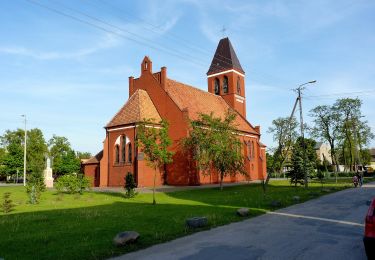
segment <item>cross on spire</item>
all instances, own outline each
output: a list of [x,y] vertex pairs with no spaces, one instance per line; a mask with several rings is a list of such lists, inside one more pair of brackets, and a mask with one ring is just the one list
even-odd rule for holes
[[219,31],[222,33],[222,37],[224,38],[227,30],[227,28],[223,25],[222,29]]

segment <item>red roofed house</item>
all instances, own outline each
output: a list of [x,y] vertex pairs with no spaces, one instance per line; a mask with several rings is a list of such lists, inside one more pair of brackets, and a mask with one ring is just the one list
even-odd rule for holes
[[251,125],[246,119],[245,74],[228,38],[223,38],[219,43],[207,75],[208,83],[208,92],[193,87],[168,78],[166,67],[162,67],[160,72],[153,73],[151,60],[146,56],[143,60],[141,66],[141,74],[139,78],[129,77],[129,99],[105,127],[106,131],[106,137],[103,143],[103,150],[82,164],[85,175],[92,177],[94,186],[124,186],[124,176],[129,172],[134,175],[138,187],[153,186],[153,170],[147,166],[142,152],[138,150],[135,144],[135,138],[137,134],[137,124],[146,118],[155,119],[158,123],[162,118],[170,123],[169,136],[174,141],[170,149],[174,152],[173,163],[167,165],[162,173],[158,174],[157,184],[182,185],[197,185],[219,182],[219,175],[213,171],[209,176],[201,174],[196,168],[194,162],[185,155],[178,142],[189,134],[189,120],[198,119],[199,113],[214,113],[214,115],[223,117],[228,109],[232,109],[238,114],[235,123],[239,131],[239,137],[243,144],[243,152],[245,156],[247,171],[250,177],[238,176],[225,178],[224,182],[235,182],[250,179],[255,180],[264,179],[266,175],[266,164],[265,147],[260,141],[260,127]]

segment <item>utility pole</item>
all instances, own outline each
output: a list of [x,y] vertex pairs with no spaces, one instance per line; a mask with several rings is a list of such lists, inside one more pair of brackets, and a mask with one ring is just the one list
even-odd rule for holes
[[26,159],[27,143],[27,131],[26,124],[27,120],[26,119],[26,115],[21,115],[21,117],[24,117],[24,161],[23,178],[23,183],[25,187],[26,185]]
[[298,93],[298,97],[297,99],[299,103],[300,117],[300,128],[302,140],[303,156],[303,162],[304,180],[305,188],[308,188],[308,178],[306,168],[306,148],[304,136],[304,126],[303,121],[302,102],[302,96],[301,94],[302,90],[306,87],[303,87],[304,85],[316,83],[316,80],[312,81],[310,81],[300,85],[299,86],[296,90]]
[[[299,98],[297,97],[293,107],[293,109],[289,119],[289,137],[291,141],[291,132],[292,128],[291,130],[292,119],[293,119],[297,104],[299,102]],[[289,147],[291,144],[291,142],[289,142]],[[284,179],[285,177],[285,172],[284,174]],[[295,179],[296,177],[296,172],[295,174]],[[294,184],[297,185],[297,182]],[[289,148],[288,149],[289,151]]]

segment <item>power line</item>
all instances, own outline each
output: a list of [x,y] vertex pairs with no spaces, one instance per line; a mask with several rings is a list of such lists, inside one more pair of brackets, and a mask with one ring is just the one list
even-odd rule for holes
[[[191,50],[197,51],[195,50],[197,50],[206,55],[212,55],[212,52],[197,45],[177,35],[170,32],[168,33],[170,34],[165,34],[166,37],[187,47]],[[129,16],[141,21],[149,25],[150,27],[143,26],[143,29],[144,28],[149,31],[157,34],[161,33],[159,29],[159,33],[152,28],[154,28],[158,29],[159,27],[160,26],[156,26],[144,19],[142,19],[129,13],[129,12],[122,8],[111,4],[102,0],[97,0],[97,2],[99,2],[103,5],[109,6],[111,9],[115,10],[119,10],[123,13],[127,13]],[[226,64],[231,66],[232,65],[231,60],[229,58],[219,54],[217,54],[215,58],[220,61]],[[255,78],[257,78],[256,74],[263,77],[259,77],[267,80],[270,77],[274,77],[274,75],[271,75],[261,74],[258,72],[255,73]],[[126,18],[126,16],[122,15],[120,16],[115,14],[115,16],[124,19],[124,18],[129,21],[133,21],[130,19]],[[98,6],[98,5],[90,1],[88,3]],[[225,69],[225,68],[219,65],[217,65],[217,67]],[[251,71],[251,72],[253,76],[254,71]]]
[[[70,14],[65,13],[54,8],[40,3],[36,1],[32,0],[25,0],[35,5],[37,5],[50,11],[58,14],[75,20],[82,23],[89,25],[106,32],[114,34],[118,36],[137,43],[141,45],[145,45],[153,49],[164,52],[182,59],[186,61],[186,57],[182,56],[187,54],[180,54],[175,51],[172,52],[167,50],[163,48],[156,47],[147,43],[142,42],[136,39],[134,39],[128,36],[126,36],[115,31],[111,30],[99,25],[92,23],[88,21],[72,15]],[[104,21],[100,19],[86,14],[80,11],[73,9],[74,8],[64,7],[66,8],[82,14],[83,15],[91,19],[95,20],[124,32],[129,33],[131,32],[122,29],[116,26]],[[197,63],[194,57],[191,57],[194,59],[188,60],[190,62],[203,67],[203,63]],[[139,36],[133,33],[132,34],[139,37]],[[219,66],[224,69],[226,68]]]
[[[113,5],[108,2],[100,0],[96,1],[99,2],[103,5],[109,6],[112,10],[120,11],[123,13],[127,13],[127,15],[136,19],[150,26],[150,27],[143,26],[143,29],[144,28],[149,31],[157,34],[162,33],[162,30],[160,30],[160,26],[156,26],[153,24],[144,19],[142,19],[134,15],[133,15],[124,9],[117,6]],[[211,54],[211,52],[207,50],[202,48],[202,47],[195,44],[177,35],[170,32],[169,35],[165,34],[167,37],[188,47],[189,49],[202,52],[202,53]],[[88,1],[88,3],[93,4],[97,6],[96,4],[91,1]],[[123,16],[115,15],[120,18],[124,18],[126,16]],[[132,21],[131,19],[127,19],[125,20]],[[158,32],[155,30],[157,28]]]
[[[212,58],[212,52],[188,40],[170,32],[163,34],[168,38],[185,46],[192,50],[196,51],[197,50],[206,55]],[[127,13],[127,15],[136,19],[150,26],[151,27],[141,26],[151,32],[158,34],[162,33],[161,31],[157,32],[153,28],[157,29],[161,26],[156,26],[150,22],[144,19],[142,19],[132,14],[123,8],[111,4],[107,1],[101,0],[95,0],[101,3],[102,7],[104,5],[109,6],[113,10],[117,11],[120,10],[122,14]],[[261,73],[251,70],[250,73],[255,78],[262,79],[266,81],[270,78],[272,78],[284,81],[290,81],[275,76],[275,75]],[[222,55],[217,54],[216,59],[228,65],[232,66],[231,59]],[[123,15],[117,15],[115,12],[115,16],[125,20],[132,21],[132,20]],[[98,5],[91,1],[86,1],[89,3],[98,7]],[[225,69],[223,66],[217,66],[220,68]],[[255,77],[254,76],[255,73]]]
[[[150,42],[150,40],[138,34],[125,29],[99,18],[76,9],[69,7],[66,5],[58,2],[58,4],[62,6],[64,8],[77,13],[95,21],[114,28],[117,30],[124,32],[140,39],[145,42]],[[179,50],[172,49],[168,49],[158,44],[157,45],[159,50],[163,49],[164,51],[168,50],[172,50],[173,52],[178,53],[185,56],[190,58],[196,60],[197,58],[187,53],[184,53]],[[57,3],[57,0],[53,2]],[[203,62],[202,65],[204,65]]]
[[303,97],[310,99],[315,98],[329,98],[338,96],[347,95],[362,95],[366,94],[373,93],[375,92],[375,90],[362,90],[364,91],[348,92],[343,92],[327,94],[319,95],[309,95]]
[[[143,42],[139,40],[124,35],[117,32],[82,19],[78,17],[66,13],[49,6],[43,4],[39,2],[32,0],[25,0],[31,3],[63,16],[67,17],[88,25],[93,26],[98,29],[106,31],[106,32],[114,34],[118,36],[137,43],[143,45],[147,46],[152,49],[164,52],[185,60],[189,58],[191,62],[202,67],[206,65],[202,61],[197,58],[190,55],[170,48],[160,47],[148,44],[149,40],[137,34],[124,29],[103,20],[78,10],[59,3],[64,8],[80,14],[88,18],[114,28],[117,30],[130,34],[147,42]],[[228,64],[228,62],[222,61]],[[220,67],[224,69],[226,68]]]
[[[50,11],[77,21],[96,28],[97,29],[104,31],[111,34],[114,34],[118,36],[134,42],[138,44],[147,46],[150,48],[155,50],[164,52],[179,58],[186,60],[186,57],[183,56],[179,54],[166,50],[161,49],[155,46],[142,42],[138,40],[125,35],[96,24],[92,23],[88,21],[67,13],[58,10],[54,8],[40,3],[33,0],[25,0],[33,4],[46,9]],[[200,66],[204,66],[205,65],[195,62],[197,61],[191,60],[187,60],[190,62]]]
[[[45,5],[33,0],[26,0],[29,2],[56,13],[63,16],[73,19],[77,21],[104,31],[137,43],[141,45],[145,45],[152,49],[164,52],[194,64],[205,68],[206,63],[198,58],[174,49],[157,46],[149,44],[150,40],[147,39],[137,34],[124,29],[103,20],[78,10],[59,3],[64,8],[80,14],[90,19],[116,29],[116,30],[124,32],[132,35],[143,40],[132,39],[132,37],[126,36],[117,32],[104,27],[93,23],[75,16],[61,11],[49,6]],[[228,58],[218,54],[215,58],[225,64],[232,66],[232,64],[222,59],[230,60]],[[265,80],[268,76],[259,78],[260,74],[255,73],[255,77],[252,73],[252,77]],[[218,65],[216,66],[222,69],[226,69],[225,67]],[[186,42],[184,45],[189,46]],[[201,50],[206,51],[204,49],[200,48]],[[148,42],[142,42],[146,40]],[[197,47],[194,48],[197,49]]]

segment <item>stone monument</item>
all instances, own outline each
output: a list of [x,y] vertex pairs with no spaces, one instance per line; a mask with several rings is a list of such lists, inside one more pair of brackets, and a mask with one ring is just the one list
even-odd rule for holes
[[44,182],[47,188],[53,188],[53,184],[54,178],[52,176],[51,159],[48,157],[46,157],[46,168],[43,173],[44,173]]

